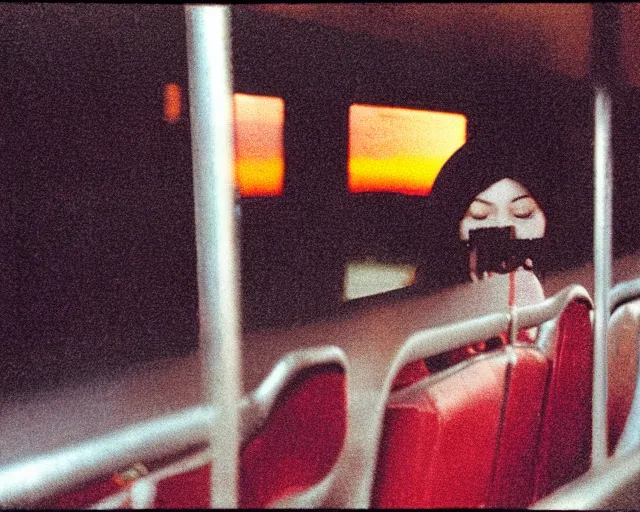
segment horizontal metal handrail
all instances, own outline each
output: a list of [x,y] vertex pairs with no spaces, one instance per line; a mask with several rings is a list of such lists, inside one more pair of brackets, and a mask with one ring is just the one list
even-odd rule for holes
[[183,411],[134,425],[121,430],[43,455],[37,456],[0,468],[0,507],[7,508],[30,506],[46,498],[126,467],[137,461],[158,459],[189,449],[207,440],[217,413],[209,406],[197,406]]
[[617,307],[627,302],[640,298],[640,278],[618,284],[611,290],[609,299],[610,307],[610,312],[613,313]]
[[[169,415],[138,423],[103,436],[4,466],[0,470],[0,507],[18,507],[31,505],[51,496],[78,486],[109,473],[117,471],[139,461],[159,459],[199,445],[208,445],[215,418],[214,409],[210,406],[200,405]],[[339,364],[346,368],[346,355],[337,347],[325,346],[295,351],[287,354],[273,369],[259,387],[244,397],[240,404],[241,428],[241,444],[262,426],[278,396],[297,374],[304,369],[320,365]]]
[[557,490],[533,505],[530,509],[537,510],[581,510],[614,509],[630,509],[637,510],[640,506],[640,498],[637,493],[637,489],[640,484],[640,451],[635,451],[622,457],[607,459],[602,467],[593,469]]
[[586,304],[593,310],[593,302],[586,289],[580,285],[570,285],[560,291],[553,296],[540,303],[516,308],[514,312],[514,329],[524,329],[539,326],[545,322],[557,318],[568,304],[573,301],[578,300]]

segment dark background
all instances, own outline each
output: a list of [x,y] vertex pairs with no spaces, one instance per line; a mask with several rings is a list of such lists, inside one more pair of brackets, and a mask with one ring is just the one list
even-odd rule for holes
[[[0,116],[1,186],[2,330],[0,368],[3,389],[41,387],[134,362],[188,353],[197,347],[197,295],[184,10],[180,5],[6,4],[2,9],[0,76],[4,115]],[[539,172],[553,195],[558,228],[550,246],[549,270],[569,269],[588,261],[592,252],[593,95],[587,83],[514,62],[496,61],[453,49],[409,47],[234,7],[232,27],[234,88],[237,92],[278,96],[285,100],[285,192],[278,198],[242,198],[241,253],[243,329],[249,330],[291,325],[330,314],[341,306],[344,262],[371,256],[389,262],[417,263],[428,239],[429,198],[387,194],[349,194],[347,190],[348,107],[353,102],[464,113],[468,118],[468,133],[519,133],[522,144],[538,148],[552,164]],[[633,252],[640,244],[637,209],[639,141],[636,118],[640,97],[635,89],[618,90],[614,118],[614,247],[617,255]],[[183,118],[173,125],[163,121],[163,86],[172,81],[183,88]]]

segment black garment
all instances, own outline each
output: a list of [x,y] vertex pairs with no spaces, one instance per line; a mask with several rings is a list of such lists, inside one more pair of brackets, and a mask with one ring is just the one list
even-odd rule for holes
[[[416,274],[416,285],[422,289],[432,290],[469,281],[468,252],[460,242],[459,225],[469,205],[478,194],[493,184],[505,178],[510,178],[520,183],[528,190],[544,212],[547,220],[547,232],[544,239],[554,236],[550,229],[554,225],[553,204],[556,200],[554,193],[555,188],[551,178],[554,174],[549,161],[526,144],[526,140],[519,140],[509,135],[471,138],[446,162],[436,180],[429,198],[430,204],[424,213],[422,230],[421,261]],[[538,270],[542,262],[538,261],[533,263]]]

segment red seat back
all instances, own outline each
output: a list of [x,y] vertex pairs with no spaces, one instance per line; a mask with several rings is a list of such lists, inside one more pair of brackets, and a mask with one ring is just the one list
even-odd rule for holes
[[531,504],[533,497],[535,480],[537,443],[541,424],[541,416],[550,364],[544,354],[534,346],[528,347],[517,346],[512,349],[509,381],[494,474],[488,503],[488,507],[505,508],[524,508]]
[[613,454],[628,419],[634,397],[637,391],[639,356],[638,344],[640,343],[640,300],[620,306],[612,315],[609,323],[607,336],[608,344],[608,447],[609,456]]
[[486,504],[492,470],[505,387],[507,356],[503,349],[496,352],[475,357],[396,393],[391,399],[386,412],[382,442],[380,448],[372,505],[381,508],[406,507],[479,507]]
[[[273,501],[290,493],[310,486],[318,482],[330,471],[341,449],[346,429],[344,378],[342,369],[337,365],[329,365],[304,370],[293,379],[279,396],[266,422],[260,432],[246,444],[240,455],[239,504],[240,508],[265,508]],[[161,480],[156,487],[155,508],[208,508],[209,502],[210,464]]]
[[588,305],[578,301],[573,301],[566,307],[558,320],[558,325],[547,349],[547,355],[551,361],[551,369],[547,386],[538,447],[534,500],[540,499],[559,487],[587,471],[590,467],[592,402],[593,342],[591,324]]
[[303,371],[283,392],[259,435],[250,441],[242,451],[240,463],[240,494],[239,503],[241,507],[264,507],[274,500],[296,490],[308,487],[320,481],[330,470],[339,455],[346,431],[346,400],[344,375],[340,366],[332,365]]

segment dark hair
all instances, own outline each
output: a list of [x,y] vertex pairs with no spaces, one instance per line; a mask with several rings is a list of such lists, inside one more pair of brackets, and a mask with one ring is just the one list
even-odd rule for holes
[[459,239],[459,225],[468,207],[476,196],[493,184],[505,178],[510,178],[522,184],[530,193],[545,213],[547,220],[547,238],[553,210],[551,203],[554,186],[549,181],[549,163],[523,142],[507,136],[497,137],[478,137],[471,139],[452,155],[440,171],[429,197],[429,205],[424,212],[422,230],[421,261],[416,274],[416,283],[423,288],[438,288],[468,281],[468,255]]

